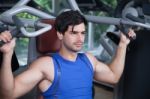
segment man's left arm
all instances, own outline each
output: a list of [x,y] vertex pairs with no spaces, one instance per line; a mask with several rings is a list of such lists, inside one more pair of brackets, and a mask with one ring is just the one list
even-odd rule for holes
[[107,65],[109,66],[109,68],[112,72],[114,76],[112,78],[112,83],[117,83],[119,80],[121,76],[124,69],[125,63],[125,58],[126,54],[127,44],[120,42],[117,49],[116,53],[111,63]]
[[[107,65],[97,60],[96,58],[92,57],[93,56],[89,54],[89,56],[87,53],[87,57],[88,56],[90,60],[93,65],[94,71],[95,72],[94,76],[95,80],[104,82],[114,84],[118,82],[120,78],[124,68],[125,60],[127,45],[128,45],[130,41],[125,35],[121,34],[121,39],[119,44],[115,55],[111,63]],[[133,36],[136,34],[131,30],[129,34],[129,36]]]

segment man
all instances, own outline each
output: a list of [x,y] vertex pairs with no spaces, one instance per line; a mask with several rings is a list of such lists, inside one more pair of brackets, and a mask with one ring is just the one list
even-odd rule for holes
[[[47,56],[41,57],[35,61],[29,66],[30,68],[26,71],[14,78],[12,73],[10,63],[11,65],[11,59],[13,51],[15,44],[15,40],[13,39],[8,31],[4,32],[0,34],[0,39],[7,43],[1,47],[0,50],[3,54],[3,61],[0,72],[0,84],[1,96],[4,99],[12,99],[17,98],[23,95],[31,90],[34,86],[38,85],[41,92],[45,99],[83,99],[92,99],[92,84],[93,78],[98,81],[100,81],[113,84],[117,83],[123,71],[126,51],[127,46],[129,43],[131,41],[122,34],[121,35],[121,39],[115,56],[113,61],[108,65],[98,61],[94,56],[88,53],[78,53],[82,48],[84,42],[85,36],[85,30],[86,20],[78,11],[74,11],[70,10],[62,13],[56,18],[55,25],[57,32],[58,37],[61,41],[61,47],[58,53],[56,53],[51,56]],[[129,31],[129,36],[131,37],[135,35],[133,31]]]

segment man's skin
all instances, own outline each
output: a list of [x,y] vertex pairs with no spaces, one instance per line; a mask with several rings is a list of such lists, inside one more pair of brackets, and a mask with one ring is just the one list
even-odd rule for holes
[[[2,67],[0,70],[0,94],[2,99],[14,99],[19,97],[30,91],[34,86],[38,85],[39,89],[43,92],[47,90],[48,88],[52,83],[54,79],[54,64],[52,58],[48,56],[41,57],[32,63],[29,67],[29,69],[14,78],[12,73],[11,70],[11,59],[12,55],[15,45],[15,39],[13,39],[8,31],[6,31],[0,34],[0,40],[2,40],[7,43],[1,47],[0,50],[3,54],[3,60]],[[107,65],[99,61],[92,55],[88,53],[86,53],[87,56],[92,64],[94,72],[94,78],[95,80],[113,84],[117,83],[123,71],[124,67],[125,57],[127,45],[129,44],[130,40],[125,36],[121,33],[121,39],[115,56],[113,60],[110,64]],[[70,25],[67,30],[64,34],[57,33],[59,39],[61,40],[62,46],[59,52],[60,55],[64,58],[71,61],[75,61],[77,56],[77,52],[81,50],[84,43],[85,35],[85,27],[84,23],[80,23],[82,24],[76,25],[74,27],[72,32],[72,26]],[[135,34],[132,30],[129,32],[129,36],[131,37],[135,35]]]

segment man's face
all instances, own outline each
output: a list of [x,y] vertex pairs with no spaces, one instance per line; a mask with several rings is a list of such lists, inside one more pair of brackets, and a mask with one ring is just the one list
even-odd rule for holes
[[65,49],[73,52],[77,52],[81,50],[84,42],[85,36],[85,27],[84,23],[80,23],[82,24],[76,25],[73,27],[74,26],[69,26],[67,31],[64,33],[62,41],[64,43],[62,44],[64,48],[67,48]]

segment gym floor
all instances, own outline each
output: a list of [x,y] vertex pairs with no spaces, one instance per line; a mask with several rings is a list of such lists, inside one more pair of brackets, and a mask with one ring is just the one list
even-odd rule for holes
[[[113,88],[105,86],[106,85],[98,84],[99,83],[94,83],[94,92],[95,90],[94,94],[95,92],[94,99],[113,99]],[[24,96],[18,99],[36,99],[35,96],[34,90],[33,90]],[[13,74],[16,75],[23,71],[27,69],[27,66],[22,66],[24,67],[21,67]]]

